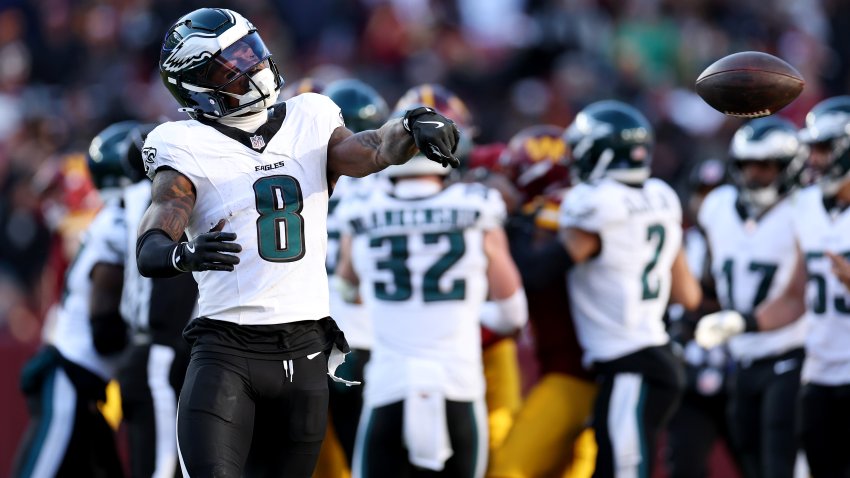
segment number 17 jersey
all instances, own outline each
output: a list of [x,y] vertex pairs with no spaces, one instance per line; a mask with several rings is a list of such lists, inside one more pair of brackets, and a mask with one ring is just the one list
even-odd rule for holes
[[199,316],[246,325],[269,325],[324,318],[330,315],[327,276],[325,266],[327,243],[326,221],[328,208],[327,159],[328,140],[335,129],[343,125],[339,109],[329,98],[315,94],[302,94],[272,108],[268,122],[253,134],[192,120],[165,123],[149,133],[143,154],[150,177],[163,169],[173,169],[187,177],[195,187],[196,199],[186,232],[190,239],[208,231],[224,218],[224,232],[234,232],[242,249],[233,272],[207,271],[193,273],[199,287]]

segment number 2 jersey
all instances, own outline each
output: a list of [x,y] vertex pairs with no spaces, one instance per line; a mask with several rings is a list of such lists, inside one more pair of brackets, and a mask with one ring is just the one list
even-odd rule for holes
[[807,306],[806,318],[808,329],[806,340],[806,356],[802,373],[802,381],[830,386],[850,384],[850,293],[831,271],[831,262],[824,252],[830,252],[850,259],[850,208],[833,215],[826,209],[821,191],[816,185],[799,191],[791,199],[794,210],[794,232],[805,261],[808,278],[806,294]]
[[[792,277],[796,261],[796,249],[794,237],[790,232],[793,220],[791,207],[787,199],[783,199],[763,215],[759,220],[745,219],[738,206],[738,189],[731,185],[725,185],[713,190],[706,198],[699,212],[699,222],[707,237],[711,258],[711,271],[715,281],[718,298],[723,308],[737,311],[745,314],[752,313],[762,301],[776,297],[784,291]],[[796,321],[775,331],[742,334],[729,340],[729,351],[736,360],[747,361],[779,355],[789,350],[803,346],[806,332],[804,321]]]
[[[199,316],[245,325],[269,325],[324,318],[330,315],[325,257],[327,246],[326,216],[328,211],[327,148],[333,130],[344,125],[338,108],[328,97],[309,93],[297,96],[272,108],[268,122],[252,134],[217,124],[211,125],[194,120],[171,122],[159,126],[148,135],[142,154],[151,177],[164,168],[174,169],[188,178],[195,188],[196,199],[186,232],[190,240],[214,227],[220,220],[225,219],[224,231],[238,234],[236,241],[241,245],[240,260],[233,272],[209,271],[193,273],[199,287]],[[229,136],[218,129],[229,130]]]
[[484,386],[480,338],[480,309],[488,294],[487,259],[483,246],[486,231],[502,226],[506,216],[505,206],[498,192],[479,184],[455,183],[434,195],[418,199],[401,199],[379,189],[350,199],[340,205],[339,215],[347,231],[353,235],[352,261],[360,280],[360,291],[373,322],[374,342],[366,377],[365,399],[376,406],[403,399],[412,382],[435,377],[418,377],[411,365],[421,360],[438,366],[443,376],[442,391],[447,399],[465,401],[483,398]]
[[670,186],[658,179],[649,179],[640,187],[632,187],[607,178],[593,184],[581,183],[567,193],[561,206],[560,223],[561,228],[572,227],[600,235],[602,249],[598,255],[572,267],[568,279],[572,312],[579,341],[584,349],[583,361],[586,367],[595,362],[607,362],[649,347],[667,344],[669,339],[662,320],[671,290],[671,266],[682,244],[681,205],[677,196]]

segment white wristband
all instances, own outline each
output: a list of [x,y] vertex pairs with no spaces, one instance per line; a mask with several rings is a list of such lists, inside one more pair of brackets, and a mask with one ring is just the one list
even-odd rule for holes
[[516,292],[509,297],[505,299],[486,302],[482,309],[480,318],[482,325],[495,332],[501,334],[510,334],[523,327],[527,321],[528,317],[527,299],[523,288],[519,288]]

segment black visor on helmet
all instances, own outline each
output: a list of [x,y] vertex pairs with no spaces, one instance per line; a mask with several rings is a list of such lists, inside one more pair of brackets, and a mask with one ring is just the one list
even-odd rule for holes
[[261,38],[256,32],[252,32],[238,40],[211,59],[203,73],[198,79],[198,86],[202,86],[215,89],[222,88],[233,82],[239,77],[248,73],[248,76],[262,69],[270,66],[268,60],[271,55]]

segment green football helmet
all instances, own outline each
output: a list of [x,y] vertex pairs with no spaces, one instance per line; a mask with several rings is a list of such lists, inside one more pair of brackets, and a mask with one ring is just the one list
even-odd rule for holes
[[[840,186],[850,175],[850,96],[838,96],[824,100],[813,107],[806,117],[805,127],[799,133],[800,140],[811,147],[812,153],[807,170],[808,175],[804,178],[803,183],[810,183],[819,180],[826,196],[834,195]],[[826,151],[823,162],[813,161],[820,151]]]
[[140,125],[135,121],[122,121],[109,126],[96,135],[89,145],[87,156],[87,164],[94,185],[99,190],[122,187],[130,182],[124,165],[127,153],[129,137],[132,131]]
[[339,106],[347,128],[355,132],[379,128],[388,118],[389,110],[387,103],[373,87],[357,79],[342,79],[330,83],[322,93],[329,97]]
[[[792,189],[796,182],[804,163],[804,159],[800,154],[801,147],[797,135],[797,128],[790,121],[774,116],[751,120],[739,128],[733,137],[730,149],[729,173],[734,183],[738,188],[744,203],[758,210],[763,210],[775,203]],[[779,167],[780,173],[774,182],[768,186],[748,184],[744,177],[742,167],[745,162],[775,162]]]
[[628,184],[641,184],[649,177],[654,135],[652,127],[644,115],[634,108],[622,102],[613,100],[605,100],[590,104],[578,113],[572,124],[565,131],[564,138],[569,146],[573,160],[573,182],[591,182],[607,177]]

